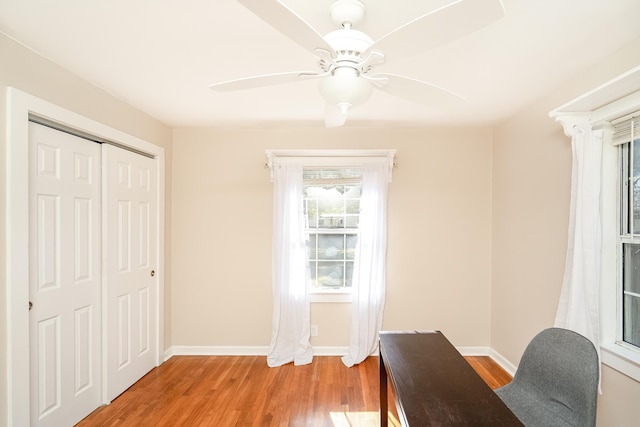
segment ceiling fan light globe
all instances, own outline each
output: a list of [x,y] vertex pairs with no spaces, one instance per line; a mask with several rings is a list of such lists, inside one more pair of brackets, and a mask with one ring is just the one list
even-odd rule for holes
[[369,82],[359,77],[352,75],[334,75],[324,79],[320,82],[319,89],[322,96],[328,104],[334,105],[341,109],[347,106],[345,111],[352,107],[364,103],[371,95],[373,88]]

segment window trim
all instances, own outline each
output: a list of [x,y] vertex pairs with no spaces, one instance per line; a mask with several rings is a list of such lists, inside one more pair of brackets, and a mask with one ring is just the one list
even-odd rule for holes
[[395,163],[396,149],[381,149],[345,150],[339,149],[317,150],[310,150],[266,149],[267,161],[266,166],[271,170],[271,179],[273,183],[273,166],[276,160],[281,163],[302,163],[306,167],[352,167],[356,168],[361,167],[368,162],[373,160],[377,160],[382,157],[387,159],[389,166],[389,177],[388,182],[392,182],[392,174]]
[[309,290],[308,295],[309,301],[313,303],[351,303],[353,300],[353,293],[351,289],[341,289],[339,290]]
[[618,296],[621,291],[621,265],[619,264],[620,246],[618,242],[619,230],[619,197],[618,192],[620,175],[618,161],[618,149],[613,143],[613,131],[611,123],[640,109],[640,65],[564,105],[548,113],[562,124],[566,135],[571,137],[573,126],[577,123],[588,121],[594,129],[600,128],[606,130],[602,156],[602,186],[601,190],[602,216],[602,256],[600,294],[600,349],[602,363],[640,382],[640,351],[630,349],[628,345],[621,343],[620,336],[619,300]]

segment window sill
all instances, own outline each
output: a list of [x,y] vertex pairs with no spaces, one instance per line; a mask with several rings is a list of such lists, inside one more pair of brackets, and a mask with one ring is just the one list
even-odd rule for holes
[[609,343],[600,345],[601,351],[601,358],[603,363],[635,380],[640,382],[640,352],[632,350],[621,345],[613,343]]
[[316,291],[309,293],[309,301],[312,303],[352,303],[352,295],[351,291]]

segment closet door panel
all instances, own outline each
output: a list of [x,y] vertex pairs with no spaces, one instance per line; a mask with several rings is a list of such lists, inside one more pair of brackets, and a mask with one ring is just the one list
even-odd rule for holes
[[101,375],[101,250],[102,244],[101,209],[102,193],[101,170],[101,149],[99,144],[34,123],[29,123],[29,248],[29,296],[31,304],[29,327],[30,350],[30,417],[32,425],[45,426],[74,425],[100,405],[102,388]]
[[105,223],[105,288],[107,315],[107,396],[110,401],[152,369],[158,362],[157,348],[158,312],[158,284],[154,269],[157,268],[157,252],[156,229],[158,220],[156,170],[156,160],[106,144],[103,147],[103,168],[106,172],[104,201]]

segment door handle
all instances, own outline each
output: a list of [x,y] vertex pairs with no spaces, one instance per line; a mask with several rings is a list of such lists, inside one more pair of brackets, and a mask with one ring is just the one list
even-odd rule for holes
[[33,306],[33,304],[30,300],[29,303],[29,304],[28,308],[29,306],[29,311],[31,311]]

